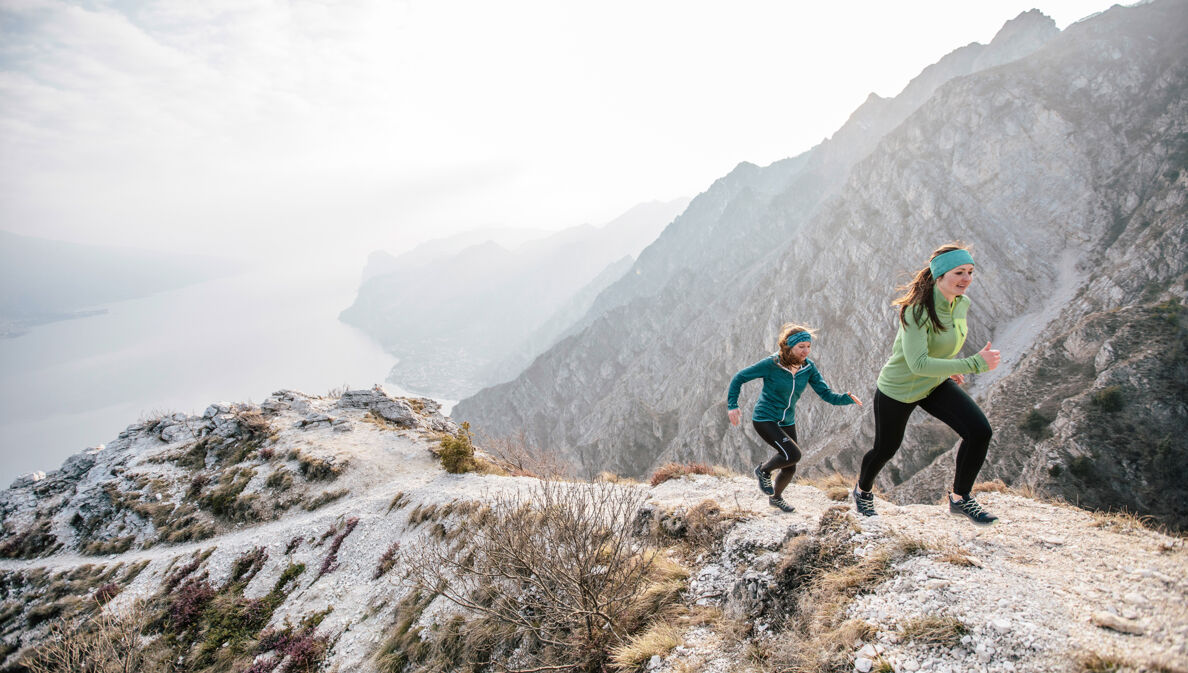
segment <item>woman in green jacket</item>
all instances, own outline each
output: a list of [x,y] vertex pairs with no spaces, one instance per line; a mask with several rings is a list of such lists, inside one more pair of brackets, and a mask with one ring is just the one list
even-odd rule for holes
[[[797,443],[795,420],[795,406],[804,389],[809,385],[825,401],[834,405],[862,404],[854,395],[832,392],[812,360],[808,359],[812,344],[812,334],[808,328],[788,322],[781,328],[777,352],[738,372],[731,380],[727,396],[728,417],[732,425],[738,426],[741,420],[738,399],[743,383],[756,379],[763,379],[763,388],[752,415],[753,426],[762,439],[776,450],[776,456],[754,469],[761,491],[770,498],[768,503],[786,513],[795,509],[782,498],[783,492],[794,476],[797,464],[802,455]],[[777,469],[779,473],[773,482],[772,475]]]
[[998,518],[985,511],[969,494],[984,461],[992,431],[983,411],[960,387],[966,374],[985,372],[997,367],[1001,355],[988,344],[977,354],[964,358],[954,358],[964,344],[967,333],[966,316],[970,302],[964,295],[973,279],[974,265],[970,251],[960,244],[948,244],[935,250],[928,266],[918,271],[911,283],[899,289],[907,291],[892,303],[899,308],[899,327],[891,356],[879,374],[874,402],[875,422],[874,446],[863,458],[860,475],[852,495],[860,515],[875,516],[872,488],[879,471],[893,457],[901,445],[908,417],[917,406],[953,428],[963,438],[957,454],[953,489],[948,498],[950,513],[967,518],[977,525],[992,525]]

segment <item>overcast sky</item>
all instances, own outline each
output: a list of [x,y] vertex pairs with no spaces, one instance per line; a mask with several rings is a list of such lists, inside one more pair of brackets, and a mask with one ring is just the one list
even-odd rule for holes
[[65,240],[259,257],[315,253],[337,263],[362,264],[361,255],[377,247],[396,252],[433,237],[483,227],[563,228],[583,223],[602,224],[638,202],[696,195],[743,160],[763,165],[797,154],[830,136],[871,92],[892,97],[923,68],[968,42],[988,42],[1004,22],[1036,6],[1063,27],[1112,4],[1096,0],[874,1],[681,1],[433,0],[392,1],[164,0],[160,2],[0,0],[0,229]]

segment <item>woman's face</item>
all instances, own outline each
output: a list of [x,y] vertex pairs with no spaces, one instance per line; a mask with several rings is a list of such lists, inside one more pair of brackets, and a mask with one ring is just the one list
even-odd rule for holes
[[811,341],[801,341],[790,348],[791,352],[796,361],[801,362],[806,360],[811,350]]
[[938,288],[950,301],[954,298],[965,293],[972,281],[974,270],[973,264],[966,264],[954,268],[943,274],[936,282]]

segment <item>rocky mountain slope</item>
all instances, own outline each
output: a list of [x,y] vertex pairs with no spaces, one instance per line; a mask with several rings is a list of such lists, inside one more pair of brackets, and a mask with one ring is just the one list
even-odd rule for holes
[[[1188,5],[1178,1],[1114,8],[1058,33],[1032,12],[1014,21],[974,59],[961,49],[927,70],[894,101],[869,101],[832,140],[801,157],[763,169],[743,166],[707,190],[639,257],[637,278],[658,267],[670,270],[660,281],[620,302],[612,297],[622,283],[604,293],[613,309],[589,314],[585,330],[554,346],[513,382],[484,391],[458,405],[453,414],[495,437],[523,430],[532,441],[562,449],[592,474],[604,468],[638,476],[669,460],[694,460],[743,468],[769,452],[748,426],[732,431],[724,413],[724,388],[734,372],[770,351],[779,324],[792,319],[821,328],[813,356],[832,386],[868,398],[894,336],[893,289],[940,244],[957,238],[973,245],[978,265],[971,315],[970,353],[990,339],[1004,352],[1004,366],[972,383],[971,392],[986,403],[996,429],[1018,426],[1018,409],[988,402],[1001,390],[1043,389],[1061,385],[1022,363],[1091,316],[1133,305],[1136,318],[1185,299],[1188,156],[1185,97],[1188,86]],[[853,471],[873,432],[869,409],[836,408],[805,398],[797,415],[808,471]],[[945,473],[954,435],[929,429],[922,413],[895,462],[878,484],[904,503],[945,484],[930,475]],[[1011,483],[1023,477],[1014,469],[1038,452],[1039,438],[1004,432],[991,449],[988,470]],[[1083,424],[1070,426],[1069,455],[1107,455],[1114,439]],[[1115,500],[1102,480],[1074,483],[1082,502],[1127,506],[1150,502],[1150,497]],[[714,251],[719,260],[699,269],[672,266],[682,244]],[[1172,402],[1151,432],[1172,437],[1183,435],[1183,410]],[[787,179],[783,191],[730,187],[760,177]],[[1155,484],[1155,461],[1144,452],[1129,473]],[[1140,425],[1137,403],[1115,413],[1121,428]],[[1133,392],[1166,387],[1158,374],[1129,381]],[[868,151],[826,152],[844,139]],[[738,231],[760,252],[749,253],[725,230]],[[1001,40],[1005,43],[982,71],[974,68]],[[930,464],[927,490],[910,478]],[[759,390],[745,387],[741,406],[750,409]],[[1029,477],[1020,482],[1049,490],[1053,481]],[[903,96],[928,81],[914,106]],[[1175,372],[1167,353],[1155,350],[1150,355]],[[717,215],[694,223],[690,215],[704,210]],[[806,172],[816,161],[834,172]],[[941,69],[962,60],[965,72]],[[1182,444],[1167,448],[1183,462]]]
[[[617,566],[600,542],[601,571],[578,572],[564,552],[579,542],[558,534],[548,538],[562,564],[551,588],[636,566],[629,611],[614,613],[631,626],[595,652],[579,633],[552,665],[565,666],[578,653],[618,670],[760,672],[797,669],[816,671],[1188,671],[1188,554],[1182,540],[1148,530],[1131,517],[1091,514],[1066,505],[1036,501],[992,483],[982,486],[981,500],[1003,518],[999,527],[978,530],[931,504],[900,506],[879,500],[880,517],[856,519],[838,481],[793,484],[786,495],[799,511],[787,515],[768,507],[749,477],[671,473],[654,486],[628,482],[588,484],[499,475],[491,457],[486,473],[446,473],[435,455],[455,427],[426,400],[392,398],[379,391],[357,390],[321,398],[283,390],[258,405],[215,404],[199,417],[172,416],[131,426],[106,448],[80,453],[53,473],[22,478],[0,495],[4,531],[0,543],[0,667],[14,672],[56,637],[145,631],[125,653],[140,671],[360,671],[499,670],[520,665],[536,646],[520,627],[492,622],[482,600],[468,611],[447,599],[450,588],[417,586],[428,560],[451,549],[477,553],[467,542],[498,543],[499,520],[550,489],[563,498],[525,518],[528,536],[559,511],[578,524],[594,522],[623,553]],[[622,518],[603,520],[574,507],[590,498],[625,505]],[[543,617],[558,607],[546,601],[532,603]],[[501,595],[529,601],[509,585]],[[94,631],[70,630],[80,619]]]
[[641,204],[601,227],[585,225],[564,230],[508,249],[491,240],[454,251],[447,242],[430,243],[397,258],[372,257],[354,304],[341,313],[341,320],[361,328],[399,358],[388,379],[403,387],[440,398],[457,399],[515,375],[523,366],[552,343],[569,324],[555,324],[559,314],[586,287],[597,280],[600,291],[611,279],[603,276],[612,267],[623,273],[622,257],[637,255],[687,204],[686,198],[672,201]]

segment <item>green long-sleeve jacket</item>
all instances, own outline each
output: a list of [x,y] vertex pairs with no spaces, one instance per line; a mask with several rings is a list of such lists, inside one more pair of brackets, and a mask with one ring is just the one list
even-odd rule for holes
[[909,403],[923,399],[951,375],[985,372],[989,369],[984,359],[978,354],[965,358],[953,359],[963,346],[968,332],[966,317],[970,302],[964,295],[959,295],[950,303],[939,290],[934,287],[934,298],[937,315],[946,330],[936,331],[925,310],[918,321],[914,319],[914,309],[910,307],[906,313],[907,325],[900,324],[894,343],[892,355],[879,374],[877,386],[882,393],[898,401]]

